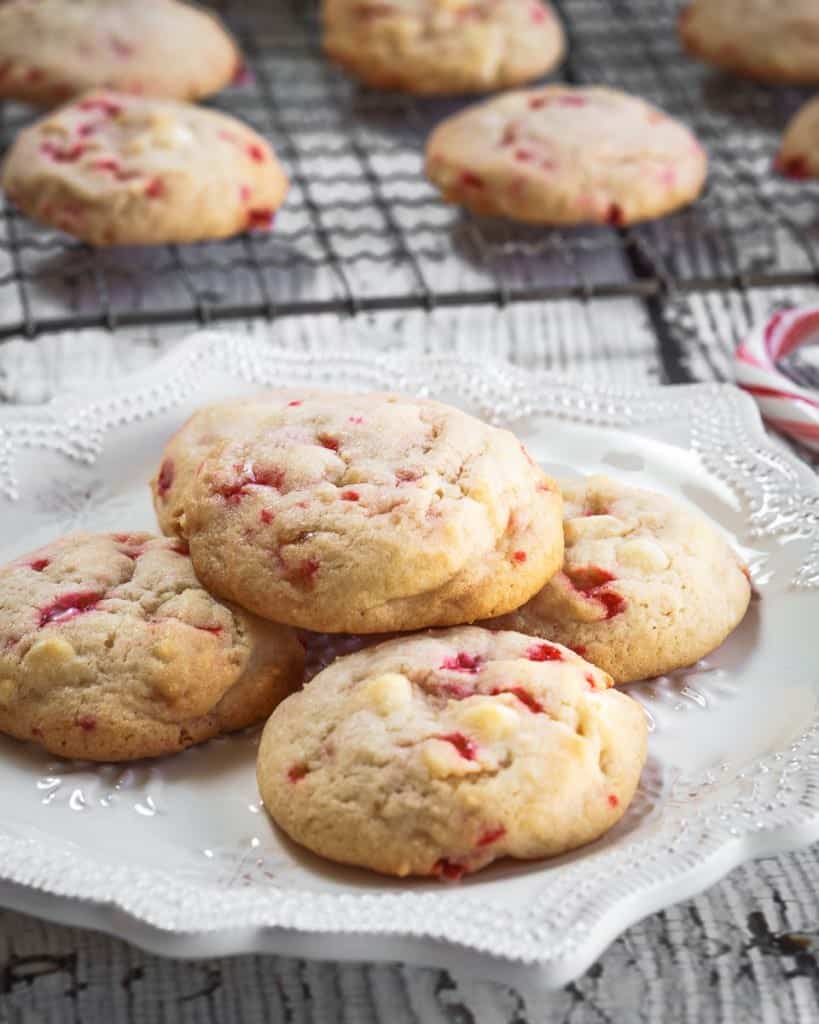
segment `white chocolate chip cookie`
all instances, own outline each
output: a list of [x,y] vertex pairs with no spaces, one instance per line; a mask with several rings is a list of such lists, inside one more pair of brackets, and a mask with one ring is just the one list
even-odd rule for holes
[[170,753],[264,719],[302,680],[304,654],[294,631],[259,619],[212,597],[199,584],[182,542],[141,533],[68,536],[0,569],[0,731],[33,741],[56,755],[95,760],[128,760]]
[[503,857],[534,859],[559,854],[594,840],[618,821],[633,797],[646,756],[647,722],[641,705],[610,687],[610,678],[568,650],[515,633],[465,627],[393,640],[338,660],[277,708],[264,730],[256,765],[261,796],[271,817],[291,838],[326,858],[399,876],[422,875],[454,879]]
[[33,219],[60,229],[96,246],[156,244],[228,237],[248,229],[269,226],[286,193],[288,180],[267,142],[231,116],[174,101],[139,98],[112,92],[95,92],[53,112],[23,131],[13,144],[2,170],[2,186],[11,200]]
[[641,99],[603,87],[576,88],[558,85],[534,90],[511,92],[466,109],[442,121],[430,136],[426,149],[426,173],[448,202],[468,208],[478,214],[549,225],[593,223],[620,226],[664,215],[692,202],[702,191],[708,164],[704,150],[685,126]]
[[[559,567],[562,557],[561,501],[556,486],[532,461],[514,436],[436,401],[391,395],[296,392],[271,394],[263,403],[254,429],[215,443],[200,461],[191,486],[183,488],[175,518],[189,543],[197,575],[212,590],[269,619],[323,632],[376,633],[462,623],[513,609],[533,595]],[[165,454],[155,488],[166,486],[170,454]]]
[[819,4],[814,0],[695,0],[681,12],[678,29],[685,47],[693,54],[730,72],[773,83],[811,84],[819,82]]
[[519,610],[491,624],[563,643],[611,674],[617,684],[650,678],[694,663],[720,645],[744,617],[752,594],[746,567],[717,530],[703,516],[661,494],[625,486],[603,477],[592,477],[584,482],[564,486],[565,566],[540,593]]
[[326,54],[360,80],[373,87],[427,95],[482,92],[521,84],[548,73],[561,61],[565,47],[564,32],[550,4],[536,0],[369,0],[323,0],[322,11],[323,34],[322,44]]
[[242,66],[237,46],[216,16],[198,6],[173,0],[8,0],[0,5],[0,96],[48,106],[99,87],[137,94],[194,100],[218,91],[233,79]]

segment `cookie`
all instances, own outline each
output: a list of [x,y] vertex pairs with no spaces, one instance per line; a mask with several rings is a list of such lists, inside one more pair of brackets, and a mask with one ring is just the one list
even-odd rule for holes
[[814,0],[695,0],[682,11],[679,20],[679,32],[685,48],[692,54],[730,72],[773,83],[819,83],[819,6]]
[[526,83],[552,70],[563,58],[565,47],[564,31],[550,4],[536,0],[394,0],[362,3],[357,0],[322,0],[323,51],[348,72],[371,87],[426,95],[482,92]]
[[173,0],[10,0],[0,5],[0,96],[48,106],[101,86],[130,93],[194,100],[219,91],[233,79],[241,69],[239,49],[216,16],[199,7]]
[[171,438],[165,448],[161,463],[150,483],[154,507],[160,529],[167,535],[184,536],[184,517],[185,499],[201,463],[208,452],[217,443],[253,435],[259,423],[265,416],[271,402],[288,401],[292,396],[289,392],[273,391],[251,399],[231,400],[206,406],[196,411]]
[[813,99],[801,107],[786,129],[780,152],[776,160],[776,169],[786,176],[798,180],[813,178],[819,178],[819,99]]
[[593,477],[563,487],[565,523],[565,561],[563,569],[524,607],[491,623],[494,628],[512,629],[565,644],[610,674],[618,684],[649,678],[692,664],[715,649],[742,620],[752,595],[746,567],[716,529],[702,515],[660,494],[625,486],[604,477]]
[[0,732],[31,741],[60,756],[94,760],[117,761],[168,754],[264,719],[302,680],[304,654],[294,630],[266,622],[213,598],[200,586],[182,543],[142,533],[99,535],[81,533],[65,537],[0,569]]
[[258,754],[257,777],[264,804],[274,821],[295,841],[329,859],[399,876],[418,875],[454,879],[506,856],[527,860],[556,855],[595,840],[621,818],[634,794],[646,756],[647,719],[638,702],[610,688],[609,677],[564,648],[515,633],[464,627],[389,641],[374,648],[339,659],[277,708],[264,730]]
[[197,574],[209,589],[271,620],[323,632],[376,633],[462,623],[518,607],[538,590],[560,566],[562,555],[561,500],[555,484],[533,463],[514,436],[439,402],[391,395],[293,392],[271,397],[252,434],[213,446],[201,463],[184,501],[184,528]]
[[112,92],[96,92],[50,114],[23,131],[14,142],[2,171],[2,186],[11,200],[31,218],[62,230],[95,246],[142,245],[224,238],[258,227],[269,227],[287,191],[288,181],[272,150],[260,136],[233,118],[215,111],[172,101],[138,98]]
[[426,173],[447,200],[481,215],[506,217],[520,221],[550,225],[594,223],[620,226],[665,215],[693,201],[702,190],[708,168],[705,152],[687,128],[641,99],[602,87],[575,88],[558,85],[534,90],[512,92],[471,107],[442,121],[430,136],[426,149]]

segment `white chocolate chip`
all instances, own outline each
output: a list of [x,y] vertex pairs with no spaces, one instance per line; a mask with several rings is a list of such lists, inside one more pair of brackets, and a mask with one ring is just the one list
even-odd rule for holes
[[566,542],[572,544],[581,539],[598,539],[621,536],[625,534],[627,528],[625,523],[619,518],[607,514],[599,515],[583,516],[566,520],[564,524],[564,531]]
[[432,737],[421,748],[421,755],[425,765],[432,776],[436,778],[444,778],[455,775],[466,775],[480,770],[479,765],[474,761],[469,760],[461,755],[452,743]]
[[72,645],[65,639],[58,637],[43,640],[35,644],[26,655],[25,662],[30,666],[46,668],[59,665],[66,662],[74,657],[76,653]]
[[650,572],[657,572],[668,568],[671,560],[661,546],[654,541],[646,538],[635,538],[620,544],[617,549],[617,560],[621,565],[635,568]]
[[461,706],[458,718],[462,723],[481,738],[489,742],[507,737],[519,728],[521,719],[515,710],[496,700],[478,702],[471,700]]
[[408,706],[412,700],[412,686],[409,680],[403,675],[389,672],[376,677],[370,680],[366,687],[366,697],[380,715],[387,716]]
[[142,132],[127,143],[123,148],[123,153],[129,156],[133,155],[138,156],[148,151],[151,147],[151,135],[147,132]]
[[40,133],[47,135],[55,135],[63,137],[68,137],[71,133],[69,128],[61,121],[55,118],[44,123],[40,126]]
[[151,116],[151,135],[154,145],[164,148],[175,148],[180,147],[193,141],[194,137],[190,129],[177,118],[167,111],[156,111]]

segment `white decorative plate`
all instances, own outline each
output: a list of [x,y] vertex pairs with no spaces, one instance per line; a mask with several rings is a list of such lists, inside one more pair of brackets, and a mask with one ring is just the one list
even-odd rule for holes
[[396,882],[321,862],[277,836],[260,806],[254,779],[255,732],[216,741],[163,761],[120,767],[58,762],[30,746],[1,740],[0,901],[49,918],[106,929],[153,950],[186,956],[262,951],[320,958],[406,961],[445,966],[519,984],[561,985],[584,970],[616,935],[639,917],[703,889],[745,859],[819,839],[819,644],[819,489],[811,472],[765,437],[753,402],[734,388],[715,385],[664,388],[626,396],[580,390],[550,377],[499,364],[454,362],[449,357],[286,352],[246,338],[205,333],[182,344],[167,358],[101,395],[68,396],[40,410],[0,410],[0,556],[11,557],[75,527],[118,530],[153,527],[147,483],[163,443],[197,405],[282,384],[358,389],[388,388],[442,398],[515,431],[552,472],[601,471],[678,496],[701,507],[740,545],[751,562],[758,595],[743,625],[718,652],[689,671],[631,688],[652,718],[650,758],[637,799],[621,824],[600,842],[552,862],[497,865],[457,885]]

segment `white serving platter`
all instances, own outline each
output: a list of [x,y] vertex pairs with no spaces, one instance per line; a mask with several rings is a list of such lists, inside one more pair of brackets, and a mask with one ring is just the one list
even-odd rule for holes
[[71,529],[127,530],[155,527],[147,485],[165,441],[197,405],[275,385],[395,390],[440,398],[515,431],[547,469],[561,475],[602,472],[676,496],[706,512],[744,552],[752,567],[757,595],[742,626],[719,651],[686,672],[630,687],[651,718],[650,756],[638,796],[622,823],[601,841],[557,860],[523,864],[503,862],[456,885],[395,881],[321,862],[278,835],[263,812],[254,780],[255,731],[209,743],[173,758],[121,767],[58,761],[33,747],[0,737],[0,903],[57,921],[99,928],[163,954],[194,957],[266,951],[305,957],[433,964],[521,985],[558,987],[584,971],[617,934],[639,918],[707,887],[746,859],[785,850],[819,839],[819,488],[811,471],[766,437],[753,402],[734,388],[718,385],[660,388],[628,395],[584,390],[549,376],[485,361],[464,364],[448,357],[283,351],[248,337],[205,332],[182,343],[168,357],[100,394],[69,395],[43,408],[0,410],[0,559],[11,558]]

